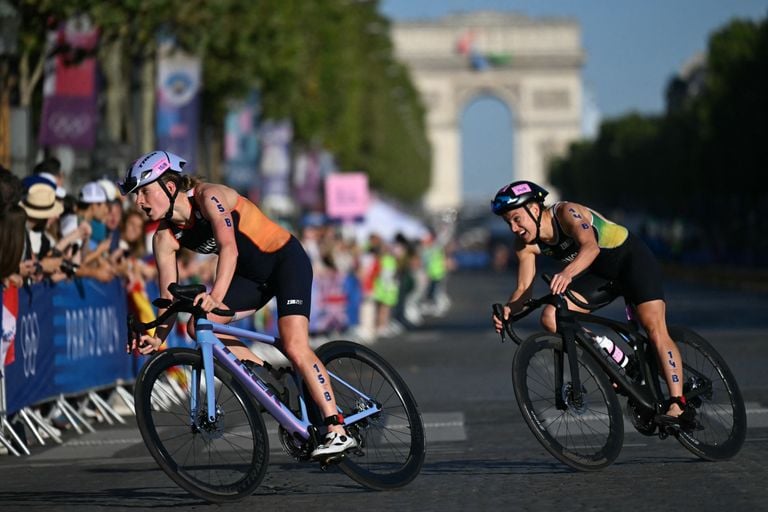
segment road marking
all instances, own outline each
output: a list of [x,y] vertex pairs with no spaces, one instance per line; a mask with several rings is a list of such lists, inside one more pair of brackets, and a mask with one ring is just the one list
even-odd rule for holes
[[[451,412],[422,412],[422,419],[424,424],[427,443],[453,443],[467,441],[465,414],[461,410]],[[89,433],[79,437],[67,440],[63,445],[55,446],[49,450],[32,457],[39,459],[78,458],[78,453],[71,450],[84,447],[113,446],[117,447],[134,445],[143,443],[142,437],[138,436],[126,435],[112,439],[108,438],[110,431],[98,431],[94,433]],[[748,429],[768,427],[768,409],[757,402],[746,402],[746,408]],[[268,433],[271,451],[278,452],[283,451],[278,437],[277,423],[271,417],[264,415]],[[625,431],[634,433],[634,429],[629,420],[625,418]],[[648,445],[641,443],[625,443],[624,447],[642,447]],[[768,440],[768,438],[748,438],[747,442],[762,442]],[[124,434],[130,434],[130,429],[123,428]]]

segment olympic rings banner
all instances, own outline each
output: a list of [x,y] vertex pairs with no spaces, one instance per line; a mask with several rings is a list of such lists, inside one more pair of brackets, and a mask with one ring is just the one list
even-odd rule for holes
[[7,411],[13,413],[29,405],[54,398],[61,394],[75,394],[112,384],[119,380],[132,380],[135,376],[133,358],[127,355],[124,348],[127,337],[126,316],[126,293],[119,278],[105,284],[89,279],[80,279],[53,284],[40,283],[19,290],[19,310],[16,341],[16,361],[5,368]]

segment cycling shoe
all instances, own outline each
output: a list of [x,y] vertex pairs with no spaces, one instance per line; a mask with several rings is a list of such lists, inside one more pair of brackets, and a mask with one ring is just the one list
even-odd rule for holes
[[684,397],[671,397],[667,405],[677,404],[682,409],[682,413],[678,416],[674,416],[666,414],[659,414],[655,416],[654,421],[660,425],[671,427],[684,432],[691,432],[697,430],[702,430],[703,428],[696,419],[696,409],[687,403]]

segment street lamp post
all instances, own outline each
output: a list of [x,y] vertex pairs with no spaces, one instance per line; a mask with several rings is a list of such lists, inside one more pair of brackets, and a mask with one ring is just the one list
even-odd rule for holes
[[11,72],[11,60],[17,52],[20,18],[15,8],[6,0],[0,0],[0,164],[10,167],[10,149],[11,145],[10,134],[10,92],[13,85],[13,76]]

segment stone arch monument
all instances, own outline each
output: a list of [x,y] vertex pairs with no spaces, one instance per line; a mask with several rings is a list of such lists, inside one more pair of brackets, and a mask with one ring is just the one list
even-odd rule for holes
[[514,175],[510,168],[510,179],[526,179],[546,183],[545,168],[547,160],[565,151],[569,143],[580,137],[582,132],[582,69],[584,54],[580,39],[580,27],[575,20],[556,18],[532,19],[519,14],[494,12],[474,12],[447,16],[436,20],[399,22],[392,25],[392,36],[398,58],[408,66],[415,84],[420,91],[427,110],[427,130],[432,149],[431,185],[425,198],[425,206],[432,211],[459,207],[462,202],[460,125],[462,112],[475,97],[486,94],[495,96],[509,107],[514,121],[513,137]]

